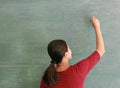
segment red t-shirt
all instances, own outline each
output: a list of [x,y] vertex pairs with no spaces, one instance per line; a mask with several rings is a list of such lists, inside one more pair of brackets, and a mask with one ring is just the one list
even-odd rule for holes
[[84,81],[89,71],[95,66],[98,61],[99,61],[100,57],[99,53],[96,51],[94,51],[90,56],[75,64],[70,66],[68,69],[62,72],[58,72],[59,77],[60,79],[56,85],[52,87],[49,86],[44,83],[43,78],[41,81],[40,88],[84,88]]

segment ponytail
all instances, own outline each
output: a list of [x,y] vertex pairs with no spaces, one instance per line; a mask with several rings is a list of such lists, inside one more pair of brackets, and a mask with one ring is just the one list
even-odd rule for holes
[[58,77],[57,73],[55,69],[55,64],[51,62],[51,63],[44,73],[43,79],[45,83],[51,86],[54,86],[57,82],[59,78]]
[[65,53],[65,51],[66,53],[68,49],[67,44],[64,40],[54,40],[49,43],[47,48],[49,56],[50,56],[52,60],[51,63],[44,73],[43,79],[45,83],[51,86],[52,86],[56,85],[59,79],[59,78],[56,71],[55,66],[55,64],[57,64],[61,62],[63,57]]

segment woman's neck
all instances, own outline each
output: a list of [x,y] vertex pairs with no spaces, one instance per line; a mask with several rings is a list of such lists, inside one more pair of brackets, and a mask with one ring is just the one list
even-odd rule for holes
[[67,70],[70,66],[70,64],[68,63],[59,63],[56,68],[56,69],[57,72],[61,72]]

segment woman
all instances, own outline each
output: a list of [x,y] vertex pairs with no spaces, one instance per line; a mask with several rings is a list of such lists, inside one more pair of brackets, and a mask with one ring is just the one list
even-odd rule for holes
[[67,43],[63,40],[53,40],[53,41],[49,43],[48,48],[48,53],[51,58],[51,63],[45,72],[43,77],[41,81],[40,88],[84,88],[84,81],[88,73],[96,64],[103,55],[105,52],[104,43],[100,27],[100,23],[98,19],[96,17],[92,16],[91,20],[95,31],[96,37],[96,48],[94,52],[88,57],[77,63],[73,65],[71,65],[70,66],[69,61],[72,57],[72,53]]

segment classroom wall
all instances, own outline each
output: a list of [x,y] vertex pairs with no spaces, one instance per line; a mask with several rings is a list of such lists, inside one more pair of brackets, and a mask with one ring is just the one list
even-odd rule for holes
[[100,19],[101,23],[101,28],[105,42],[106,52],[102,59],[90,73],[87,77],[85,83],[85,88],[120,88],[120,45],[120,23],[120,0],[103,0],[105,1],[99,0],[0,0],[0,88],[39,88],[40,82],[41,77],[44,71],[49,64],[50,63],[50,59],[47,53],[46,47],[49,42],[54,39],[63,39],[67,41],[71,48],[73,53],[73,59],[69,62],[72,64],[76,63],[77,61],[81,60],[86,57],[95,50],[95,36],[94,31],[91,25],[90,17],[94,15]]

